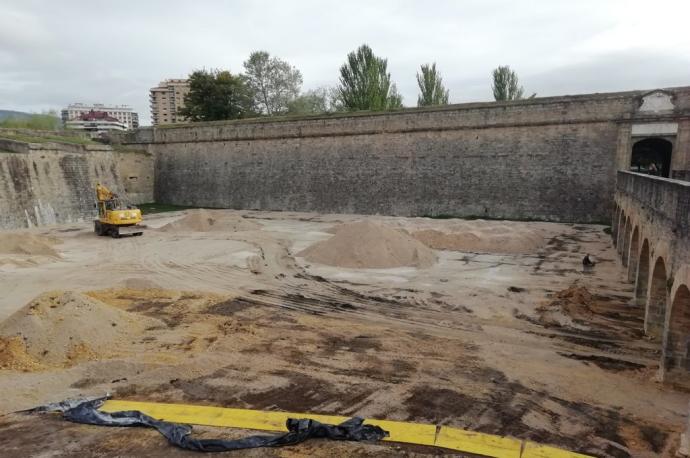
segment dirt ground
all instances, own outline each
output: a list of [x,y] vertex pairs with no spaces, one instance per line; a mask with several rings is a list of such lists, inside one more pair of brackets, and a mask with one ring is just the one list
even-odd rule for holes
[[[524,438],[598,456],[672,456],[677,447],[690,395],[654,381],[661,348],[642,336],[643,310],[632,305],[632,290],[603,226],[524,222],[493,222],[314,214],[227,211],[233,229],[208,231],[156,230],[185,216],[181,212],[147,217],[149,228],[142,237],[115,239],[94,236],[88,223],[23,231],[33,237],[46,236],[55,253],[0,252],[0,350],[0,449],[16,456],[188,456],[192,454],[170,448],[155,431],[92,427],[67,423],[52,416],[29,416],[12,412],[71,397],[112,393],[116,398],[347,415],[450,425],[490,433]],[[317,243],[329,240],[339,225],[364,220],[402,229],[435,249],[435,261],[430,267],[402,266],[382,269],[348,268],[318,264],[296,255]],[[422,456],[448,453],[434,448],[313,441],[296,447],[253,451],[242,456]],[[198,427],[202,436],[235,437],[247,432]],[[48,331],[70,336],[56,349],[40,335]],[[588,252],[598,261],[593,272],[582,272],[581,259]],[[462,238],[447,235],[464,230]]]

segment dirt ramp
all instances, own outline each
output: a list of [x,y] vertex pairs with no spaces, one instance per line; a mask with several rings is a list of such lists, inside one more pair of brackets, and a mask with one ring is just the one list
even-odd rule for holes
[[108,358],[127,346],[135,335],[141,334],[146,327],[162,324],[158,320],[129,313],[76,292],[55,291],[43,294],[32,301],[0,324],[0,361],[4,367],[31,370],[46,366],[70,366],[82,361]]
[[0,255],[23,255],[40,256],[59,257],[59,253],[55,250],[54,245],[60,243],[59,239],[55,237],[41,235],[37,234],[10,232],[4,233],[0,232]]
[[440,250],[493,253],[528,254],[537,252],[544,243],[544,239],[540,234],[529,231],[521,231],[506,229],[499,226],[492,226],[482,227],[477,225],[473,227],[469,225],[466,229],[458,228],[450,232],[428,229],[413,232],[413,236],[429,247]]
[[387,226],[367,221],[338,225],[333,238],[317,243],[298,253],[309,261],[338,267],[357,268],[389,268],[410,266],[420,268],[431,267],[437,260],[435,253],[422,243],[404,232]]
[[259,230],[261,226],[254,222],[246,219],[238,215],[225,210],[194,209],[187,211],[185,216],[162,227],[158,230],[165,232],[233,232]]

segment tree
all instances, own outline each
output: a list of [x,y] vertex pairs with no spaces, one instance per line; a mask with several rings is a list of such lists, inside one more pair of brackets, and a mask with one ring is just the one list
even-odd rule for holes
[[284,113],[288,111],[289,103],[298,96],[303,81],[301,72],[287,62],[275,57],[271,57],[267,51],[256,51],[251,53],[249,59],[244,62],[245,74],[249,85],[255,93],[255,103],[260,108],[261,112],[270,116]]
[[328,89],[324,87],[310,90],[292,100],[288,105],[288,114],[303,115],[326,113],[330,111],[330,107]]
[[418,98],[418,107],[424,106],[447,105],[449,98],[449,91],[443,85],[442,79],[436,68],[436,64],[434,62],[431,66],[428,64],[421,65],[421,73],[417,73],[416,77],[420,91]]
[[500,66],[493,70],[493,83],[492,87],[495,100],[500,101],[519,100],[523,98],[524,89],[519,83],[517,74],[511,70],[509,66]]
[[184,98],[185,106],[178,111],[180,115],[188,118],[192,121],[206,121],[236,119],[248,117],[255,115],[253,95],[251,90],[242,76],[238,75],[233,75],[227,70],[198,70],[189,75],[190,91]]
[[397,91],[395,84],[391,83],[390,73],[387,72],[387,60],[376,56],[368,45],[364,44],[355,51],[348,54],[346,63],[340,67],[340,83],[337,89],[337,101],[347,110],[373,110],[377,111],[398,108],[402,107],[402,97]]

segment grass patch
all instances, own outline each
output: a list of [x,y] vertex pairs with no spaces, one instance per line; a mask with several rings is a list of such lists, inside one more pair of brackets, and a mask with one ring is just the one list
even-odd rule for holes
[[[557,220],[542,218],[531,218],[501,217],[495,217],[484,215],[464,215],[464,216],[449,214],[425,214],[420,217],[435,219],[452,219],[467,220],[471,221],[476,220],[503,221],[528,222],[544,222],[551,223],[574,224],[601,225],[606,226],[610,225],[610,221],[597,220],[591,221],[585,221]],[[610,234],[610,227],[608,227],[609,232],[603,231]]]
[[527,222],[556,222],[550,220],[535,218],[515,218],[499,217],[495,217],[484,215],[467,215],[463,216],[448,214],[426,214],[421,216],[421,217],[433,219],[456,219],[473,221],[474,220],[512,221]]
[[24,134],[16,134],[4,132],[0,132],[0,138],[3,138],[16,141],[30,143],[46,143],[51,142],[72,144],[81,145],[89,145],[100,144],[90,139],[74,136],[62,136],[58,135],[52,136],[32,136]]
[[142,214],[151,214],[169,212],[178,211],[195,208],[199,208],[192,206],[184,206],[168,204],[158,203],[153,202],[149,203],[138,204],[137,207],[141,210]]

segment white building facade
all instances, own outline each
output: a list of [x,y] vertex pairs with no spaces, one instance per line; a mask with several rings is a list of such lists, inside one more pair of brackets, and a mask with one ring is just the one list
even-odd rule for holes
[[79,119],[81,115],[87,114],[92,111],[97,112],[102,112],[126,125],[126,129],[134,129],[139,127],[139,121],[138,114],[130,107],[126,105],[116,105],[110,106],[102,104],[95,104],[73,103],[61,111],[61,119],[66,126],[69,121],[74,121]]
[[71,129],[87,131],[92,138],[100,138],[106,136],[108,132],[113,130],[124,131],[128,129],[127,125],[116,118],[108,115],[107,112],[100,112],[92,111],[79,115],[77,119],[65,121],[65,127]]

